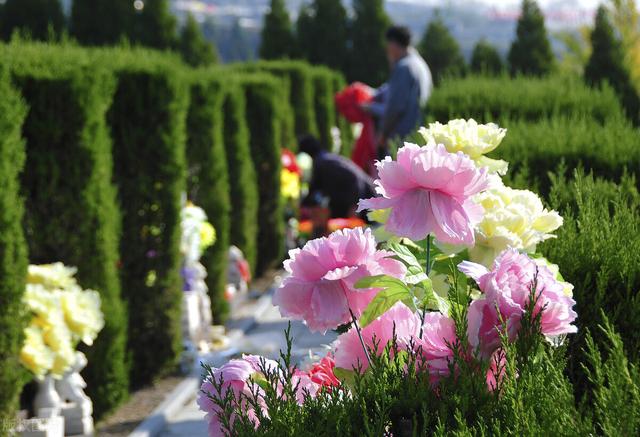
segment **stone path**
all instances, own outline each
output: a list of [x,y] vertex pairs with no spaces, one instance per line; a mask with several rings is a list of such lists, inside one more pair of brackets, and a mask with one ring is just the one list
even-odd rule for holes
[[[239,338],[234,345],[240,353],[257,354],[276,359],[280,350],[286,347],[284,332],[288,324],[287,320],[282,318],[275,307],[268,305],[255,320],[256,324],[247,331],[245,335]],[[199,410],[195,401],[196,392],[193,397],[177,414],[170,418],[168,425],[160,435],[162,437],[207,437],[207,428],[204,418],[204,414]],[[297,363],[303,362],[312,353],[324,355],[325,346],[335,339],[335,334],[330,332],[325,335],[311,333],[302,322],[292,322],[291,329],[293,340],[292,358]],[[250,311],[250,308],[245,308],[244,312]],[[212,365],[219,365],[222,363],[212,363]],[[260,305],[259,300],[255,305]]]

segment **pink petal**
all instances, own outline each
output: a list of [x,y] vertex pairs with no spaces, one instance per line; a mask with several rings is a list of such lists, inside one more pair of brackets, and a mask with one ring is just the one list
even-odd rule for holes
[[433,222],[429,200],[428,192],[420,189],[415,189],[398,198],[397,202],[390,213],[389,218],[385,226],[388,231],[399,236],[406,237],[415,240],[423,240],[431,231],[434,223]]
[[323,281],[315,285],[311,299],[311,303],[306,318],[307,323],[310,330],[318,332],[325,332],[349,321],[350,317],[346,295],[342,285],[341,281]]
[[473,245],[475,240],[473,230],[470,225],[468,217],[463,207],[453,199],[439,192],[430,192],[430,199],[431,207],[436,223],[435,230],[435,234],[438,240],[447,243]]

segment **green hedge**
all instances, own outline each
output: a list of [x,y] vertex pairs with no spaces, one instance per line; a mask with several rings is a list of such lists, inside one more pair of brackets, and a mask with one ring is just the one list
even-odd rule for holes
[[513,79],[503,76],[494,78],[477,76],[471,76],[461,79],[445,79],[440,86],[436,88],[427,106],[428,119],[444,122],[454,118],[474,118],[478,121],[494,121],[499,118],[509,117],[532,121],[559,114],[570,115],[587,115],[600,122],[610,118],[618,118],[624,115],[617,97],[611,88],[591,89],[577,78],[554,76],[543,78],[532,78],[518,77]]
[[138,387],[175,369],[182,349],[181,316],[182,290],[180,273],[181,257],[179,248],[181,196],[186,187],[185,129],[188,106],[188,86],[182,67],[167,55],[153,54],[142,51],[123,51],[114,49],[95,51],[96,61],[108,62],[116,72],[117,87],[108,117],[112,132],[114,159],[114,178],[118,188],[119,200],[123,214],[121,249],[122,268],[121,273],[123,291],[129,305],[129,350],[132,358],[131,381],[133,387]]
[[[26,112],[26,107],[15,91],[9,84],[9,77],[5,69],[0,65],[0,152],[0,339],[0,413],[0,423],[7,423],[15,418],[18,398],[21,390],[23,370],[18,358],[22,345],[25,316],[21,299],[24,292],[27,263],[27,252],[22,227],[23,203],[19,193],[18,177],[25,159],[24,144],[20,137],[21,128]],[[8,435],[8,431],[0,426],[0,436]]]
[[190,89],[190,102],[187,120],[187,140],[188,188],[189,198],[204,209],[210,221],[216,229],[217,240],[215,245],[205,251],[201,261],[207,270],[208,275],[206,280],[211,300],[213,317],[216,323],[223,323],[229,311],[229,306],[224,296],[226,277],[227,258],[230,236],[230,207],[229,184],[226,153],[223,138],[223,117],[222,106],[224,98],[223,83],[212,71],[198,71],[189,75]]
[[284,254],[284,216],[280,185],[281,171],[281,124],[278,117],[283,103],[279,96],[282,85],[281,81],[267,74],[243,76],[240,81],[245,93],[246,103],[246,119],[249,127],[251,151],[257,180],[259,201],[258,216],[258,229],[256,274],[259,275],[269,268],[282,261]]
[[313,70],[314,98],[314,104],[316,119],[320,141],[327,150],[333,150],[333,142],[332,129],[336,124],[336,115],[334,99],[334,75],[333,71],[325,67],[315,67]]
[[600,124],[585,116],[557,116],[534,123],[519,120],[495,120],[499,125],[508,129],[508,133],[500,146],[491,155],[506,160],[510,163],[510,169],[506,177],[516,184],[545,194],[549,192],[551,182],[547,173],[556,171],[561,163],[563,169],[572,171],[574,168],[581,167],[599,177],[618,182],[626,170],[637,172],[640,168],[640,150],[639,146],[640,130],[632,126],[624,117],[610,119]]
[[236,64],[235,68],[248,72],[265,71],[288,80],[290,87],[290,94],[289,94],[291,105],[294,111],[295,125],[295,134],[298,136],[306,134],[310,134],[318,136],[318,130],[314,108],[314,94],[313,71],[310,65],[301,61],[292,61],[285,60],[281,61],[264,61],[248,64]]
[[574,296],[577,306],[579,333],[573,338],[570,360],[573,379],[580,379],[582,370],[577,363],[581,358],[586,328],[603,342],[601,331],[596,326],[602,322],[601,311],[604,311],[624,340],[627,355],[632,362],[640,360],[640,250],[640,199],[634,178],[624,177],[619,185],[609,182],[586,177],[578,173],[576,179],[569,182],[563,177],[555,178],[550,197],[551,206],[559,210],[564,219],[564,224],[556,233],[558,237],[543,244],[541,249],[549,259],[560,266],[560,270],[566,280],[574,284]]
[[106,324],[93,346],[87,349],[89,364],[84,373],[88,384],[87,391],[94,401],[95,414],[99,417],[120,403],[128,394],[128,380],[126,360],[126,311],[121,299],[121,291],[117,268],[118,257],[119,213],[116,203],[116,193],[112,182],[112,165],[111,148],[105,116],[113,96],[115,85],[112,74],[91,64],[86,52],[75,49],[62,49],[43,45],[23,46],[13,46],[4,53],[17,62],[11,67],[14,78],[30,108],[22,131],[26,141],[27,160],[21,180],[26,209],[24,222],[31,262],[39,264],[60,261],[78,268],[77,278],[82,286],[100,291]]
[[257,256],[258,214],[258,192],[256,175],[253,163],[249,141],[249,134],[246,117],[246,102],[244,93],[237,82],[225,80],[225,95],[223,104],[224,122],[224,142],[226,149],[230,186],[231,218],[230,242],[242,250],[253,271],[255,271]]

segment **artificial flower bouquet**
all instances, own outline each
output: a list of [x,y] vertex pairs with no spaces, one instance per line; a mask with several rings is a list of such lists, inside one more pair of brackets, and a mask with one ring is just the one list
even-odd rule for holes
[[76,362],[76,348],[79,343],[91,345],[104,325],[100,296],[97,291],[82,289],[75,278],[76,269],[59,263],[44,265],[29,265],[27,283],[23,300],[30,313],[30,321],[25,330],[25,339],[20,356],[21,363],[39,379],[50,373],[55,378],[61,378]]
[[[571,285],[563,281],[557,267],[536,253],[536,247],[563,223],[556,211],[548,211],[533,192],[506,187],[499,176],[507,171],[507,163],[486,158],[485,154],[497,147],[507,132],[494,124],[481,125],[472,120],[454,120],[445,125],[436,123],[420,130],[426,145],[405,144],[394,159],[388,157],[378,163],[377,197],[360,201],[359,210],[370,210],[383,224],[386,242],[378,242],[369,228],[343,229],[291,251],[284,266],[289,275],[272,298],[283,316],[304,321],[311,331],[342,330],[327,356],[309,369],[296,369],[285,350],[279,362],[253,356],[232,360],[219,368],[208,368],[199,399],[200,406],[207,414],[210,435],[424,435],[452,429],[465,433],[481,432],[488,435],[529,414],[534,423],[536,407],[523,413],[524,396],[538,396],[537,405],[557,404],[569,396],[558,360],[565,335],[577,332]],[[480,428],[465,428],[470,423]]]

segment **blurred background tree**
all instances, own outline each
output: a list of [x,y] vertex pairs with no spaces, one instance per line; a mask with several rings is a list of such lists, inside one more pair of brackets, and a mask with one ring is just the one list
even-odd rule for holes
[[594,28],[591,35],[592,52],[585,67],[584,74],[585,81],[592,86],[598,86],[605,82],[609,83],[620,97],[622,104],[629,117],[637,122],[640,109],[640,100],[636,91],[633,86],[629,72],[625,66],[623,45],[617,38],[609,18],[607,9],[601,5],[597,11]]
[[458,44],[449,31],[438,12],[436,12],[435,16],[429,24],[418,46],[418,50],[429,66],[435,84],[439,83],[444,76],[461,76],[465,74],[466,70],[466,65]]
[[131,39],[133,21],[135,14],[135,9],[131,0],[74,0],[72,5],[70,23],[70,33],[83,45],[113,45],[126,38]]
[[204,66],[208,66],[217,63],[218,59],[216,48],[210,43],[204,37],[201,27],[192,15],[188,14],[185,24],[180,35],[179,46],[179,50],[184,61],[188,64],[195,67]]
[[518,21],[516,31],[516,38],[513,42],[509,51],[508,58],[511,73],[540,76],[550,73],[554,67],[554,56],[548,39],[544,21],[544,17],[537,3],[533,0],[523,0],[521,16]]
[[271,4],[269,12],[264,16],[264,24],[261,35],[260,57],[264,59],[272,59],[293,58],[296,53],[296,43],[289,15],[284,0],[271,0]]
[[379,86],[387,79],[389,68],[385,50],[385,32],[391,24],[391,20],[385,11],[383,0],[353,0],[354,19],[351,28],[351,47],[349,61],[348,79],[352,81],[361,81],[373,86]]
[[504,66],[501,58],[496,48],[484,39],[481,39],[476,45],[473,50],[471,59],[470,68],[472,72],[489,75],[498,75],[503,72]]
[[49,40],[59,38],[65,27],[65,18],[59,0],[7,0],[2,10],[2,15],[0,19],[1,24],[0,29],[2,38],[8,40],[14,32],[18,32],[22,35],[35,40]]
[[174,47],[177,41],[177,21],[174,15],[170,12],[169,5],[169,0],[145,0],[139,3],[142,7],[136,8],[136,13],[133,22],[132,41],[142,45],[158,49],[168,49]]
[[299,46],[302,54],[309,62],[316,64],[322,64],[343,71],[347,71],[348,59],[348,23],[346,10],[342,4],[341,0],[315,0],[308,6],[302,6],[297,25],[297,33]]

